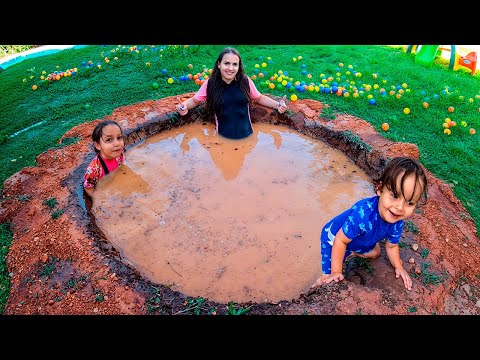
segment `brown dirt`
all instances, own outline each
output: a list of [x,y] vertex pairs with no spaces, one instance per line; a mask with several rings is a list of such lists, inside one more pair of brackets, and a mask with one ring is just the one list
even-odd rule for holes
[[[222,304],[199,298],[190,298],[163,285],[150,283],[144,279],[120,257],[118,252],[100,233],[89,213],[90,203],[83,196],[81,180],[85,169],[93,155],[90,137],[91,131],[100,119],[74,127],[64,135],[59,145],[72,138],[78,139],[76,143],[49,150],[37,156],[37,166],[23,169],[4,182],[0,210],[0,222],[12,223],[13,238],[7,258],[7,267],[11,277],[11,289],[4,314],[192,314],[229,314],[229,304]],[[414,278],[412,291],[405,290],[400,279],[396,279],[383,250],[380,258],[371,262],[351,264],[345,282],[320,287],[296,298],[274,303],[250,303],[234,304],[231,311],[249,308],[249,314],[480,314],[480,247],[474,222],[448,185],[428,173],[430,201],[414,214],[403,235],[401,257]],[[257,105],[252,110],[252,120],[287,125],[303,133],[324,141],[341,150],[370,176],[376,174],[388,158],[400,155],[419,157],[418,148],[413,144],[395,143],[383,138],[365,120],[339,113],[333,121],[322,117],[323,103],[311,100],[299,100],[288,105],[290,109],[284,115]],[[116,109],[107,119],[114,119],[122,125],[127,136],[127,146],[166,129],[202,119],[202,108],[196,109],[181,119],[174,110],[176,96],[155,101],[148,101]],[[49,198],[55,198],[58,204],[51,209],[43,202]]]

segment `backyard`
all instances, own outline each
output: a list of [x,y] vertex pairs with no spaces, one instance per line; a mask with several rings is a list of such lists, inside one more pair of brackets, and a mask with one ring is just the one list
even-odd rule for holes
[[[112,248],[102,255],[103,245],[92,253],[83,254],[58,243],[74,241],[69,246],[80,246],[77,237],[61,238],[72,219],[63,215],[72,206],[76,208],[74,217],[81,218],[84,210],[72,204],[71,193],[75,186],[70,176],[83,166],[92,122],[105,117],[121,118],[120,113],[130,118],[146,106],[158,107],[178,121],[173,105],[176,96],[195,92],[207,77],[213,62],[223,46],[176,45],[122,46],[105,45],[65,50],[52,55],[25,60],[0,72],[0,108],[0,144],[2,151],[0,178],[4,185],[1,202],[1,240],[2,247],[0,297],[3,308],[9,299],[12,267],[14,278],[22,270],[22,260],[30,275],[15,278],[15,305],[12,298],[8,313],[89,313],[80,300],[64,306],[66,298],[84,292],[94,294],[93,309],[102,313],[169,313],[163,305],[168,290],[157,284],[140,283],[117,261],[108,269],[90,269],[89,276],[78,275],[74,265],[90,261],[97,256],[114,257]],[[439,57],[429,66],[415,64],[415,54],[407,54],[402,46],[327,45],[271,46],[238,45],[246,71],[261,92],[280,97],[286,94],[293,113],[303,113],[310,121],[336,125],[338,130],[345,121],[349,127],[341,130],[356,133],[362,141],[378,146],[383,140],[389,144],[390,150],[380,150],[387,155],[418,151],[418,158],[431,174],[434,187],[429,208],[414,218],[406,235],[405,245],[409,250],[412,244],[419,242],[425,251],[419,255],[418,264],[430,254],[438,270],[432,283],[440,287],[443,271],[449,272],[456,285],[444,286],[448,290],[470,283],[469,302],[474,306],[477,300],[476,283],[480,274],[475,256],[478,250],[478,225],[480,221],[480,191],[476,185],[476,169],[480,168],[478,132],[480,128],[480,85],[478,75],[471,76],[467,69],[449,70],[447,61]],[[201,298],[186,299],[169,294],[176,299],[173,313],[213,313],[223,306],[209,303]],[[251,313],[277,313],[277,308],[264,304],[240,304],[225,311],[237,314],[250,306]],[[53,297],[40,288],[61,277],[72,273],[70,285],[58,288]],[[106,293],[122,300],[108,310],[104,299]],[[22,242],[14,246],[15,239],[30,237],[44,252]],[[316,296],[331,297],[332,293],[322,288],[302,302],[307,303]],[[60,181],[69,189],[66,193],[47,191]],[[460,273],[448,268],[460,261],[462,250],[465,262]],[[446,251],[441,245],[445,242],[458,243],[459,249]],[[315,309],[314,306],[301,312],[326,313],[332,308]],[[403,313],[393,306],[391,310],[380,308],[380,313]],[[28,182],[38,192],[34,197],[25,186]],[[294,314],[296,304],[283,304]],[[424,265],[419,274],[431,274],[427,270],[429,265]],[[370,130],[376,133],[375,142],[369,138]],[[408,145],[395,150],[394,143]],[[361,294],[360,285],[353,283],[353,287]],[[44,284],[38,285],[35,280],[43,277]],[[122,302],[133,305],[127,309],[122,308]],[[423,304],[428,310],[439,305]],[[305,112],[306,106],[314,112],[314,116]],[[412,313],[413,305],[402,310]],[[23,169],[23,175],[11,178]],[[344,285],[336,285],[340,294]],[[293,114],[283,121],[293,121]],[[439,238],[441,246],[431,240]],[[134,289],[145,297],[130,292]],[[412,302],[419,301],[419,294]],[[144,294],[153,291],[150,297]]]

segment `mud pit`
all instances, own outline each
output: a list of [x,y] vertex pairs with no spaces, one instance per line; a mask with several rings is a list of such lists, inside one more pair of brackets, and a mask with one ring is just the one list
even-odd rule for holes
[[[414,214],[402,237],[401,256],[407,270],[412,272],[414,283],[412,291],[405,290],[400,280],[395,278],[382,246],[382,257],[367,264],[359,263],[349,267],[346,281],[303,292],[297,298],[266,302],[240,302],[232,304],[213,301],[207,298],[193,298],[171,288],[169,284],[152,283],[129,264],[99,230],[89,211],[91,204],[83,198],[81,180],[85,168],[93,156],[90,137],[92,130],[99,120],[77,126],[65,134],[62,140],[79,139],[75,144],[47,151],[37,157],[37,166],[24,169],[5,181],[2,194],[0,222],[11,222],[14,235],[7,259],[7,266],[11,276],[11,291],[3,314],[225,314],[248,309],[248,314],[479,314],[480,248],[475,226],[465,209],[455,197],[450,187],[427,172],[429,183],[429,202]],[[419,157],[418,149],[414,144],[394,143],[383,138],[364,120],[348,115],[339,115],[333,120],[322,118],[323,103],[310,100],[300,100],[289,104],[290,111],[282,115],[257,105],[251,111],[253,122],[287,126],[302,134],[320,140],[341,151],[370,177],[377,173],[388,158],[400,155]],[[195,122],[202,122],[202,110],[192,111],[183,119],[173,112],[176,96],[155,101],[149,101],[120,108],[105,118],[118,121],[125,130],[128,146],[169,129]],[[54,197],[58,204],[52,209],[43,202]]]
[[207,123],[194,123],[165,131],[129,148],[127,163],[110,177],[99,183],[93,197],[92,211],[98,226],[109,240],[140,273],[153,282],[161,283],[192,297],[201,296],[218,302],[265,302],[296,298],[310,287],[320,275],[319,262],[319,226],[351,205],[351,199],[374,196],[373,186],[369,178],[340,151],[332,148],[323,142],[301,134],[283,125],[256,123],[254,135],[238,141],[214,135],[215,125]]

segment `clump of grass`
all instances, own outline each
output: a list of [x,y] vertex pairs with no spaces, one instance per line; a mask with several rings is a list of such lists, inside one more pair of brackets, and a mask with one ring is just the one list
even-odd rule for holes
[[9,222],[0,224],[0,314],[2,314],[4,309],[5,304],[8,298],[10,289],[10,278],[9,274],[7,270],[6,262],[6,258],[12,239],[11,225]]
[[407,220],[409,221],[406,221],[406,227],[407,231],[412,232],[417,235],[419,233],[419,229],[411,220]]
[[53,197],[52,197],[45,199],[42,203],[51,209],[53,209],[57,204],[57,199]]
[[421,266],[421,273],[419,274],[414,273],[413,275],[416,279],[420,279],[420,281],[424,284],[428,286],[431,285],[439,285],[440,283],[444,283],[448,275],[444,274],[438,275],[428,269],[431,265],[432,264],[422,261]]
[[370,153],[373,149],[372,146],[366,143],[356,134],[349,130],[348,130],[343,133],[347,140],[354,144],[354,145],[359,149],[365,150]]
[[322,112],[319,116],[319,118],[325,118],[330,120],[334,120],[336,117],[336,116],[331,106],[325,106],[322,111]]

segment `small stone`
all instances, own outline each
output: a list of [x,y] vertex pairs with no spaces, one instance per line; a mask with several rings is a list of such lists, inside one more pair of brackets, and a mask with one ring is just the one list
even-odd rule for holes
[[418,276],[419,275],[421,274],[421,270],[420,267],[415,267],[415,272]]
[[411,246],[413,251],[418,251],[419,245],[415,243],[416,244],[412,244]]
[[415,259],[413,258],[411,258],[407,261],[411,264],[414,264],[415,263]]

